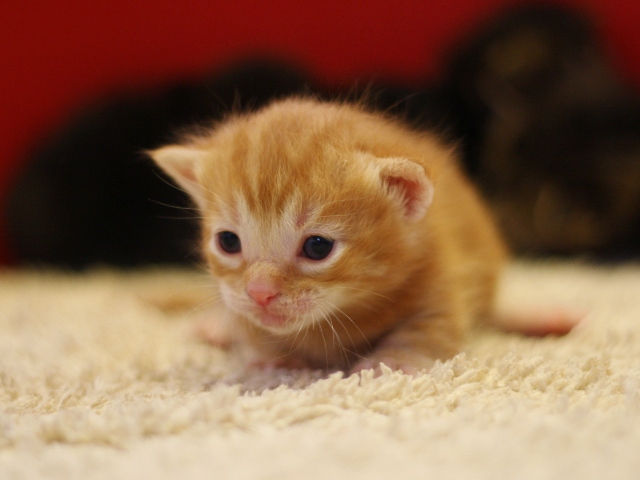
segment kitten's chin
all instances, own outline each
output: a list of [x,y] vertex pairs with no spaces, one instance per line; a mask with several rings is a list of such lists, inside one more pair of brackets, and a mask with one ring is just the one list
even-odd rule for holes
[[296,327],[296,323],[295,316],[287,315],[280,313],[272,312],[265,310],[256,311],[252,309],[248,311],[244,310],[241,314],[254,325],[259,328],[268,330],[273,333],[286,333]]
[[294,315],[288,315],[264,311],[259,313],[254,313],[251,317],[252,321],[261,328],[267,330],[275,334],[288,334],[295,331],[298,331],[305,326],[300,324],[301,319]]
[[289,317],[284,316],[267,312],[264,312],[260,314],[259,313],[258,318],[261,324],[269,328],[281,328],[285,327],[288,323]]

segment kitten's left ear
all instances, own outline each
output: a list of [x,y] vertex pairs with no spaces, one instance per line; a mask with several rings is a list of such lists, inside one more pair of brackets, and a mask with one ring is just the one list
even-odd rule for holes
[[383,185],[389,194],[400,202],[406,218],[411,221],[418,221],[424,216],[433,199],[434,191],[433,183],[428,177],[424,167],[413,161],[402,158],[385,158],[378,159],[379,175]]
[[150,157],[192,197],[197,204],[201,205],[203,200],[202,191],[199,176],[200,169],[206,153],[194,147],[179,145],[171,145],[147,152]]

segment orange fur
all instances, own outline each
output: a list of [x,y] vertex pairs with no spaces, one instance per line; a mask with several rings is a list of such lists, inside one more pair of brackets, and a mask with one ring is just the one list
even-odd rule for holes
[[[220,302],[259,361],[357,370],[377,366],[381,362],[406,372],[430,367],[435,359],[450,357],[459,351],[461,338],[472,321],[492,317],[496,283],[506,257],[505,248],[483,203],[461,172],[452,151],[431,134],[414,132],[401,124],[351,105],[291,99],[277,102],[254,114],[230,117],[208,133],[152,152],[153,158],[191,194],[202,211],[204,255],[218,285]],[[303,241],[312,234],[336,241],[328,258],[317,262],[301,255]],[[242,244],[241,253],[229,254],[221,250],[216,235],[224,230],[237,234]]]

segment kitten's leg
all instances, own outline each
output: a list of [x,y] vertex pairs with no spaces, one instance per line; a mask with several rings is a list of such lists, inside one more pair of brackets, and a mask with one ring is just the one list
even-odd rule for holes
[[[178,290],[174,288],[160,289],[156,288],[152,291],[139,293],[138,297],[144,302],[155,307],[168,314],[183,312],[194,312],[202,309],[202,305],[209,303],[209,292],[193,288]],[[237,341],[235,333],[227,312],[220,308],[211,307],[199,313],[199,318],[195,321],[193,332],[198,338],[210,344],[227,350],[231,345]]]
[[223,309],[211,308],[206,311],[202,312],[200,318],[194,323],[193,332],[199,339],[214,346],[224,349],[228,349],[241,340],[237,325],[233,316]]
[[434,364],[437,359],[445,360],[454,356],[459,352],[461,337],[461,323],[456,321],[453,317],[445,316],[441,317],[416,318],[404,323],[382,340],[375,350],[364,359],[360,361],[351,369],[352,374],[365,369],[373,369],[380,375],[380,362],[393,370],[399,370],[407,374],[415,374],[422,370],[429,370]]
[[251,369],[263,370],[282,369],[297,370],[308,369],[309,365],[301,359],[296,357],[285,357],[270,359],[266,359],[261,357],[257,357],[254,359],[249,361],[248,366]]
[[[383,363],[393,370],[401,370],[407,374],[414,374],[422,370],[429,370],[437,359],[444,360],[453,357],[458,353],[462,335],[461,322],[455,321],[456,315],[433,318],[418,318],[407,322],[384,338],[373,352],[364,359],[360,361],[351,369],[352,373],[367,369],[375,369],[377,374],[381,374],[379,364]],[[567,333],[582,320],[585,314],[563,310],[550,310],[543,312],[532,312],[516,314],[500,315],[493,317],[491,324],[504,330],[533,336],[562,335]]]

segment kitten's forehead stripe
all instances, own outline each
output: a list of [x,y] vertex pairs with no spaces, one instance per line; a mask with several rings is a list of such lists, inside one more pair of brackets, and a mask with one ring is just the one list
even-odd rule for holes
[[[335,181],[317,181],[323,177],[335,175],[335,168],[327,169],[326,165],[327,161],[326,154],[317,147],[325,143],[326,133],[321,129],[305,129],[298,125],[275,125],[268,128],[264,128],[256,138],[248,139],[242,134],[242,145],[232,142],[232,159],[234,170],[234,176],[239,182],[240,194],[246,199],[250,211],[258,216],[270,214],[282,215],[298,194],[302,188],[311,193],[309,197],[318,194],[330,185],[335,188]],[[247,142],[251,143],[247,149]]]

